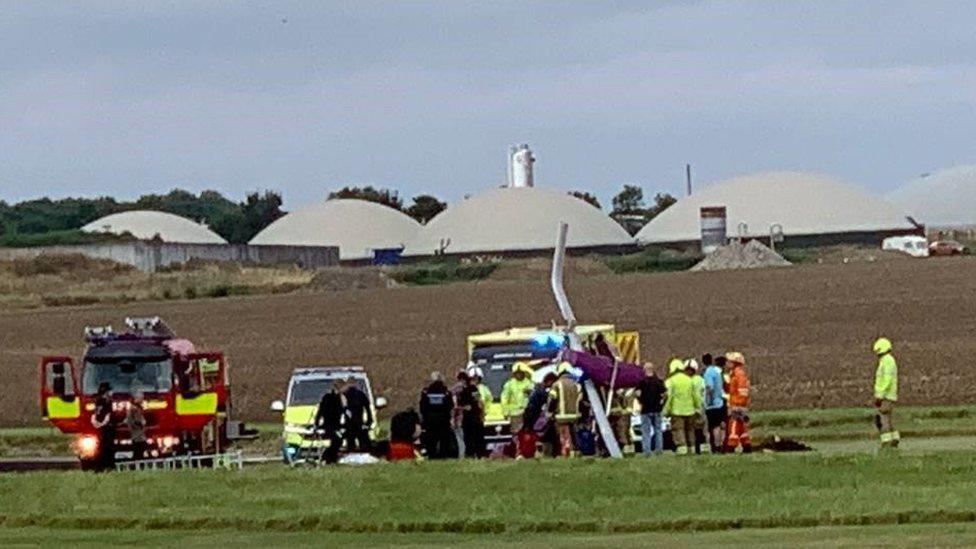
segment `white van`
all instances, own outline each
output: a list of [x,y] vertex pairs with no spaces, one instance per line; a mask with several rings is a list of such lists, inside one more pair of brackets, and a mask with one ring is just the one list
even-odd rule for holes
[[883,240],[882,249],[888,251],[896,251],[904,253],[914,257],[929,257],[929,247],[927,239],[925,237],[910,235],[912,236],[899,236],[889,237]]

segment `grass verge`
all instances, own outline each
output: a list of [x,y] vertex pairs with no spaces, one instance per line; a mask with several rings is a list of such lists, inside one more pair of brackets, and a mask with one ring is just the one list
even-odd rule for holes
[[699,254],[688,254],[652,248],[648,248],[637,253],[618,256],[608,256],[603,259],[604,263],[616,274],[647,272],[658,272],[681,271],[689,269],[704,258]]
[[441,261],[420,263],[396,267],[389,270],[388,275],[395,281],[402,284],[417,285],[430,285],[456,282],[480,280],[484,279],[491,275],[499,264],[492,261],[479,263],[465,262],[455,259],[446,259]]

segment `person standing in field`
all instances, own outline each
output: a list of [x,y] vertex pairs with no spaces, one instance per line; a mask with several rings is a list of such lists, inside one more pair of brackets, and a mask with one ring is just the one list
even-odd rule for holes
[[551,389],[558,379],[557,375],[553,372],[548,372],[544,377],[541,383],[537,384],[529,396],[523,415],[524,430],[533,432],[538,440],[542,443],[544,456],[553,456],[558,445],[558,437],[555,426],[548,415],[549,404],[551,397]]
[[662,411],[666,394],[664,383],[657,375],[653,364],[649,362],[643,366],[645,376],[639,383],[637,387],[637,396],[641,409],[641,428],[642,452],[646,457],[655,454],[660,455],[663,451]]
[[531,379],[532,369],[525,362],[515,362],[512,367],[511,377],[505,383],[501,391],[500,399],[503,413],[510,423],[510,432],[514,436],[522,430],[524,418],[523,416],[529,397],[533,390],[533,384]]
[[478,387],[478,380],[481,376],[474,376],[467,374],[467,383],[462,390],[457,403],[462,411],[462,424],[465,452],[465,457],[486,457],[487,453],[485,445],[484,413],[483,402]]
[[724,427],[727,417],[727,410],[724,389],[723,369],[725,362],[724,357],[718,357],[713,364],[711,355],[707,354],[703,356],[703,362],[706,366],[703,376],[705,384],[705,413],[710,445],[713,453],[720,453],[724,446]]
[[574,428],[580,416],[579,411],[580,392],[579,387],[570,374],[570,366],[568,362],[561,362],[557,368],[558,377],[551,390],[552,394],[552,406],[554,406],[554,416],[559,443],[558,450],[558,455],[564,457],[572,457],[574,450],[574,441],[575,437]]
[[344,392],[346,420],[345,425],[345,436],[348,452],[367,452],[370,448],[369,430],[373,422],[371,403],[368,396],[359,386],[355,378],[350,377],[346,380]]
[[694,448],[697,455],[702,454],[702,447],[706,444],[704,414],[704,403],[706,390],[705,386],[705,382],[700,372],[700,366],[697,360],[693,358],[685,360],[685,365],[686,369],[690,369],[692,380],[696,390],[699,394],[702,407],[696,415],[694,429],[695,443]]
[[667,380],[665,384],[667,395],[664,412],[671,419],[671,428],[678,455],[687,455],[695,443],[695,422],[702,409],[702,402],[700,390],[692,379],[693,369],[687,364],[684,369],[676,372]]
[[132,396],[132,399],[127,409],[124,423],[127,427],[129,431],[132,451],[133,455],[133,460],[140,460],[144,458],[147,445],[147,438],[145,433],[146,421],[143,409],[144,398],[141,392],[136,391]]
[[462,393],[465,391],[468,384],[468,375],[465,370],[459,370],[456,376],[456,382],[451,388],[451,392],[453,397],[454,407],[452,418],[452,427],[455,435],[458,454],[459,458],[466,455],[466,451],[463,424],[464,412],[463,408],[459,405]]
[[326,463],[331,464],[338,461],[342,443],[341,431],[345,407],[345,400],[336,383],[333,383],[325,393],[319,403],[314,422],[316,429],[320,429],[328,444],[323,453],[322,458]]
[[736,448],[741,445],[743,453],[750,453],[752,448],[748,428],[748,410],[750,402],[750,383],[745,370],[745,360],[742,353],[733,351],[725,354],[726,361],[731,369],[729,384],[729,416],[727,424],[725,451],[730,453],[735,452]]
[[101,382],[96,395],[93,412],[90,419],[92,426],[97,430],[98,436],[97,459],[97,468],[101,471],[112,469],[115,465],[115,443],[116,427],[113,417],[113,405],[111,385],[107,382]]
[[892,354],[892,344],[889,339],[882,337],[876,340],[873,346],[873,350],[878,359],[874,388],[874,404],[877,410],[877,425],[879,429],[882,449],[889,448],[897,448],[900,441],[900,433],[894,428],[893,417],[894,408],[898,398],[898,383],[897,364]]
[[431,383],[422,390],[419,405],[422,428],[422,440],[428,459],[442,459],[458,457],[454,433],[452,427],[452,419],[454,407],[454,398],[444,382],[440,372],[432,372],[431,377]]

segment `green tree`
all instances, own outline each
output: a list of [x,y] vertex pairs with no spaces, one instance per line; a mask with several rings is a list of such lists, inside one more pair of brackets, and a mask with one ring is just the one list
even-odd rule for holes
[[405,211],[405,213],[419,222],[425,224],[447,207],[446,203],[442,202],[432,195],[423,194],[416,196],[412,199],[413,203]]
[[642,214],[644,209],[643,192],[640,186],[625,184],[622,190],[612,199],[613,208],[612,215],[627,215]]
[[645,215],[648,221],[654,218],[672,205],[677,202],[677,199],[668,193],[657,193],[654,198],[654,205],[647,209]]
[[358,199],[378,203],[395,209],[401,211],[403,210],[403,200],[399,197],[398,192],[389,189],[383,188],[378,189],[371,186],[361,187],[349,187],[347,186],[338,191],[334,191],[329,194],[328,199]]
[[590,204],[598,209],[603,209],[597,197],[594,195],[586,191],[570,191],[569,194],[581,200]]
[[260,231],[285,214],[281,208],[282,198],[280,194],[266,189],[263,193],[255,192],[249,193],[241,206],[247,233],[242,242],[248,241]]

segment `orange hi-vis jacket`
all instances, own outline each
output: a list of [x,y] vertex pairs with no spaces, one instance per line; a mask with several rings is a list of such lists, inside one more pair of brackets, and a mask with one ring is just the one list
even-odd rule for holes
[[740,366],[737,366],[732,369],[729,385],[729,407],[735,407],[748,408],[749,404],[750,388],[750,384],[744,368]]

